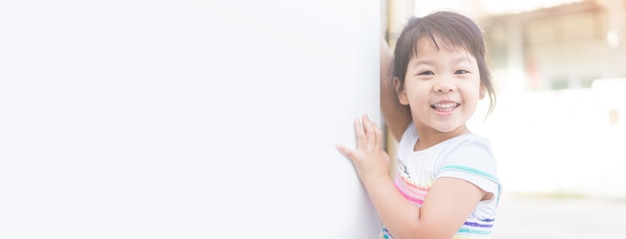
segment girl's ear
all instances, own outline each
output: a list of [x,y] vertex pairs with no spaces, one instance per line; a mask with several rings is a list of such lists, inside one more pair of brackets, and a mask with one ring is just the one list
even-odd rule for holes
[[482,84],[481,84],[479,92],[479,99],[482,100],[485,96],[486,87]]
[[400,81],[398,77],[394,77],[393,80],[393,84],[395,89],[398,96],[399,102],[403,105],[408,105],[408,99],[406,95],[406,92],[403,87],[401,90]]

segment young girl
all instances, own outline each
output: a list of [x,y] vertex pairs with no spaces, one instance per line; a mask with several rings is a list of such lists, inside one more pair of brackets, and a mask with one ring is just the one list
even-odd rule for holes
[[[487,94],[491,102],[489,112],[494,108],[495,96],[485,58],[485,44],[479,27],[468,17],[449,11],[440,11],[421,18],[411,18],[399,36],[393,57],[384,42],[381,49],[381,109],[386,123],[393,136],[398,140],[397,169],[393,180],[389,176],[389,157],[382,147],[383,133],[365,114],[354,122],[357,139],[357,148],[353,150],[338,144],[337,149],[354,163],[358,175],[379,215],[383,225],[380,238],[490,238],[500,195],[500,184],[496,176],[496,166],[489,141],[470,132],[466,123],[476,109],[478,102]],[[388,71],[393,58],[393,77],[382,74]]]

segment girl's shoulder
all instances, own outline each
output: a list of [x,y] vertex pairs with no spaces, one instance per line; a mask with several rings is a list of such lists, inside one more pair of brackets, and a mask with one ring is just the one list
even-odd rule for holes
[[413,121],[410,121],[406,128],[405,129],[400,139],[399,138],[399,142],[411,141],[412,140],[417,140],[418,136],[417,130],[415,125]]
[[[447,146],[453,149],[466,148],[479,148],[487,151],[491,154],[491,143],[489,139],[473,133],[464,134],[450,139],[441,143],[449,144]],[[457,147],[451,147],[455,145]]]
[[457,165],[495,175],[497,170],[496,161],[489,139],[472,133],[459,136],[446,141],[446,145],[442,147],[445,152],[439,163],[440,167],[444,167],[448,165]]
[[411,121],[407,126],[404,132],[398,142],[398,146],[397,147],[399,152],[412,152],[415,144],[417,141],[419,137],[417,131],[417,130],[413,121]]

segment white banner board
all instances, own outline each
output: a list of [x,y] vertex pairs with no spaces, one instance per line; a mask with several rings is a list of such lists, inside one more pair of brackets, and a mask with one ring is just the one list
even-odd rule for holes
[[336,142],[354,146],[353,119],[364,112],[374,119],[380,119],[378,79],[379,1],[345,1],[162,1],[8,1],[0,4],[0,181],[0,238],[376,238],[380,222],[349,161],[334,150]]

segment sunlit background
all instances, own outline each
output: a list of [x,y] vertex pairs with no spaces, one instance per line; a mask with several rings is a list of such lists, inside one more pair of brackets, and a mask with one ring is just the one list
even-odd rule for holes
[[[498,164],[498,171],[505,193],[495,238],[626,238],[626,221],[620,215],[626,215],[626,109],[626,25],[624,0],[537,0],[515,1],[481,0],[441,0],[435,1],[413,0],[395,1],[389,0],[383,3],[383,30],[392,46],[408,15],[423,16],[436,10],[452,10],[466,14],[476,20],[485,33],[488,61],[497,90],[497,104],[494,112],[485,119],[488,100],[484,99],[469,127],[475,132],[491,139]],[[389,148],[393,153],[395,141],[390,140]]]

